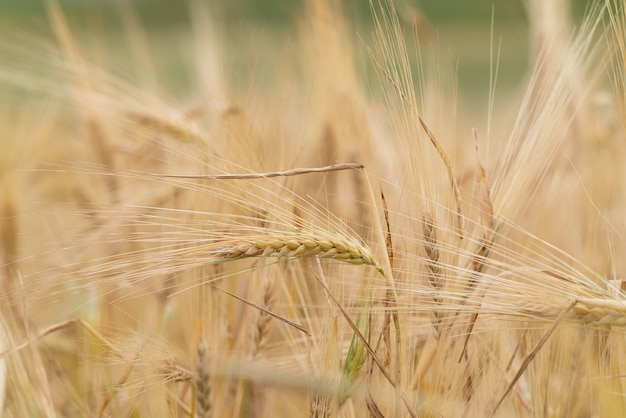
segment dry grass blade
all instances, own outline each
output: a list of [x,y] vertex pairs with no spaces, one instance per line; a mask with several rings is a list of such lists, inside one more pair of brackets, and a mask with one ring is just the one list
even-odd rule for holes
[[169,390],[167,390],[166,393],[168,400],[169,400],[179,408],[180,408],[183,413],[191,417],[194,417],[193,412],[191,408],[176,394]]
[[300,331],[309,337],[311,336],[310,332],[303,326],[278,315],[265,307],[259,305],[249,301],[215,285],[216,284],[211,283],[210,286],[217,290],[226,294],[233,298],[262,312],[267,315],[272,317]]
[[150,173],[137,173],[155,177],[159,177],[185,179],[204,179],[225,180],[248,179],[259,179],[279,177],[286,177],[314,173],[319,173],[348,170],[358,170],[364,168],[364,164],[352,163],[348,163],[344,164],[339,164],[322,167],[304,168],[298,168],[281,171],[261,173],[224,174],[210,175],[177,175]]
[[372,418],[385,418],[384,414],[381,412],[379,408],[372,395],[371,389],[369,384],[368,383],[366,398],[366,402],[367,408]]
[[467,355],[467,348],[475,325],[478,317],[478,313],[472,313],[466,330],[464,340],[463,347],[459,356],[458,362],[460,363],[462,361],[463,357]]
[[573,310],[577,304],[576,300],[558,316],[548,330],[542,337],[531,353],[525,358],[516,374],[494,408],[491,416],[493,417],[499,408],[527,368],[548,340],[562,320],[565,319],[569,312]]

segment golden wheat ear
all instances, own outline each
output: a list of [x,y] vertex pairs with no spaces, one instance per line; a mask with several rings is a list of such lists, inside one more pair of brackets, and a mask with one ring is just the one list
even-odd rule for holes
[[344,237],[301,233],[285,235],[264,235],[245,237],[224,243],[208,253],[216,260],[226,259],[227,260],[254,257],[262,257],[295,258],[316,256],[322,258],[328,258],[353,264],[365,264],[381,269],[375,261],[369,248],[358,242]]

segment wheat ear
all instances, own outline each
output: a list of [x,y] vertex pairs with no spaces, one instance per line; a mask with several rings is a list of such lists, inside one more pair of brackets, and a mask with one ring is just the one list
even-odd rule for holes
[[144,128],[158,133],[167,135],[181,142],[192,142],[198,144],[205,144],[209,141],[202,133],[195,129],[187,122],[183,120],[176,120],[172,118],[169,119],[165,117],[156,115],[141,111],[132,110],[126,112],[125,116],[132,122]]
[[[437,240],[434,222],[432,216],[427,212],[422,219],[422,228],[424,236],[424,247],[427,257],[426,264],[428,281],[434,292],[431,298],[437,307],[442,304],[442,300],[437,294],[443,286],[444,282],[441,266],[439,264],[439,253],[437,245]],[[435,337],[439,341],[442,321],[441,312],[435,309],[431,311],[431,320]]]
[[197,356],[198,354],[196,369],[195,389],[196,411],[196,416],[204,418],[207,418],[211,416],[211,388],[208,361],[208,348],[201,340],[197,347]]
[[[594,326],[603,326],[626,327],[626,300],[619,300],[599,298],[580,298],[575,300],[571,310],[565,319],[575,321]],[[548,308],[544,305],[538,304],[531,304],[526,302],[521,310],[526,313],[552,319],[562,312],[562,307],[554,307]]]
[[433,294],[431,298],[436,306],[430,312],[432,331],[427,341],[414,373],[413,388],[417,389],[423,376],[424,376],[430,365],[438,347],[440,338],[443,319],[442,312],[436,308],[442,304],[442,299],[438,294],[441,290],[444,284],[443,274],[439,261],[439,255],[435,225],[431,214],[427,211],[422,218],[422,229],[424,237],[424,247],[426,254],[427,275],[429,283],[433,290]]
[[237,259],[253,257],[265,257],[294,258],[316,256],[323,258],[329,258],[357,265],[363,264],[373,266],[382,271],[375,261],[370,249],[357,241],[349,238],[336,236],[301,233],[279,235],[263,235],[234,239],[228,243],[224,243],[210,252],[210,255],[218,259]]
[[[352,396],[357,387],[360,377],[360,372],[364,364],[367,357],[367,352],[364,346],[358,338],[356,332],[352,337],[349,349],[343,366],[341,378],[339,385],[338,398],[339,407],[342,407],[347,400]],[[367,320],[362,317],[360,313],[357,316],[355,324],[359,329],[364,329],[366,338],[368,337],[369,331],[369,324]]]
[[251,344],[249,354],[250,359],[253,360],[257,357],[264,347],[268,336],[270,322],[272,318],[269,310],[271,310],[273,306],[277,291],[276,287],[276,283],[268,278],[263,278],[263,297],[262,304],[265,309],[257,311],[256,321],[254,321],[254,325],[251,329],[250,334]]
[[[479,218],[482,229],[482,236],[479,242],[479,248],[474,254],[471,261],[471,273],[470,278],[466,286],[464,298],[462,304],[469,298],[478,284],[482,272],[485,266],[485,261],[490,251],[493,244],[494,231],[493,230],[495,225],[493,205],[486,172],[482,163],[479,152],[477,128],[472,129],[474,139],[476,160],[477,164],[476,171],[476,181],[479,193]],[[459,361],[466,353],[469,340],[479,314],[476,312],[471,315],[467,328],[465,340]]]

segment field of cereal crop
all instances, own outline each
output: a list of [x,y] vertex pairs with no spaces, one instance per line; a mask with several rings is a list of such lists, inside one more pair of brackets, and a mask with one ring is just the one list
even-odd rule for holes
[[626,19],[623,1],[411,1],[245,0],[210,2],[48,0],[0,3],[0,406],[3,417],[593,417],[626,416],[626,284],[626,167]]

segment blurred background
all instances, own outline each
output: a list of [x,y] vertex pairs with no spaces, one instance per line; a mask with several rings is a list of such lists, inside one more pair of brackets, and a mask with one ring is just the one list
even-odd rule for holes
[[[401,0],[395,2],[409,40],[419,37],[422,48],[435,46],[439,59],[457,81],[460,101],[470,110],[478,108],[484,112],[489,94],[491,61],[497,61],[497,95],[514,94],[528,72],[529,50],[528,4],[539,4],[542,0]],[[189,45],[192,18],[191,1],[151,0],[58,0],[76,33],[80,34],[82,41],[93,44],[94,50],[103,49],[103,55],[116,56],[122,61],[128,52],[129,32],[129,19],[143,27],[154,65],[161,77],[159,84],[175,94],[187,95],[193,90],[185,67],[191,60],[192,49]],[[255,70],[254,78],[263,85],[263,77],[271,77],[276,68],[263,63],[287,61],[284,54],[297,43],[297,26],[305,17],[304,0],[211,0],[204,3],[209,5],[221,44],[221,50],[230,72],[229,79],[244,90],[250,81],[251,67]],[[0,31],[28,37],[33,35],[53,38],[46,14],[45,0],[0,0]],[[372,16],[369,2],[365,0],[344,0],[339,3],[350,23],[354,41],[370,45],[372,38]],[[580,22],[586,9],[603,0],[555,0],[570,9],[572,27]],[[364,54],[355,58],[367,79],[371,74],[369,58]]]

